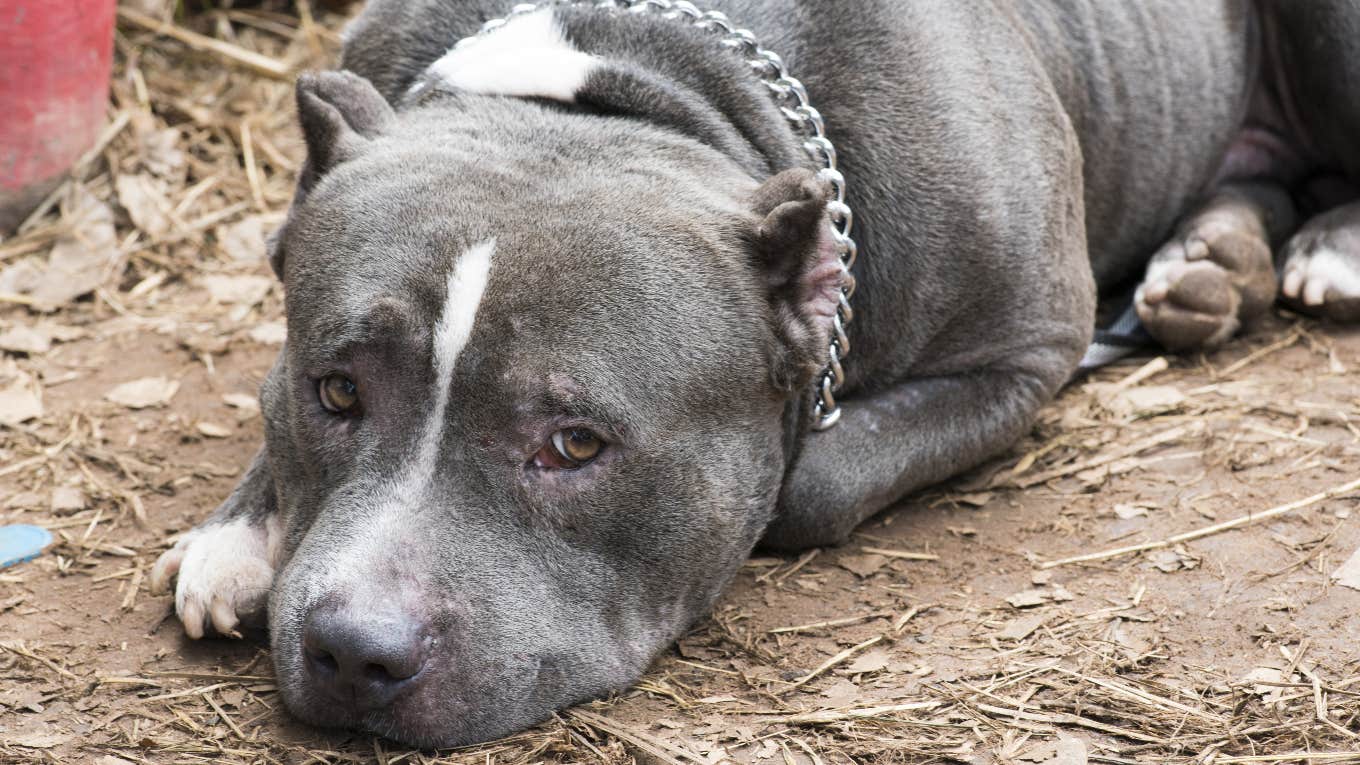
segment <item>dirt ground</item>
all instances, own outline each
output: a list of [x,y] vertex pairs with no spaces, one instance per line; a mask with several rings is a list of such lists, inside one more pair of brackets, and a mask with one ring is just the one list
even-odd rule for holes
[[[264,636],[196,642],[185,639],[167,597],[148,594],[147,573],[156,556],[225,497],[261,440],[261,422],[252,398],[282,340],[282,294],[263,259],[263,236],[286,208],[301,150],[290,120],[288,71],[328,61],[342,16],[301,4],[297,12],[266,8],[205,12],[177,19],[175,29],[203,33],[283,65],[277,72],[170,39],[135,14],[121,18],[111,134],[53,206],[0,246],[0,415],[0,519],[52,528],[59,542],[38,560],[0,571],[0,762],[187,763],[431,762],[791,763],[1360,763],[1360,590],[1360,572],[1332,579],[1360,545],[1360,331],[1277,313],[1221,351],[1204,357],[1132,360],[1070,387],[1009,455],[869,521],[844,548],[750,561],[710,617],[661,657],[637,688],[496,744],[454,752],[407,752],[394,743],[299,726],[280,708]],[[1147,543],[1148,550],[1105,556],[1100,553]]]

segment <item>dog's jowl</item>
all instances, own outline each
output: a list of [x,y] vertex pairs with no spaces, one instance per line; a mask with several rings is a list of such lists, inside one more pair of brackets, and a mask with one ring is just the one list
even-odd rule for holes
[[[302,76],[296,96],[308,153],[290,215],[272,243],[271,263],[287,290],[288,342],[261,390],[267,441],[242,482],[216,513],[161,558],[152,584],[176,588],[176,608],[190,637],[267,622],[283,699],[298,718],[434,747],[483,741],[535,724],[563,706],[625,687],[706,610],[756,543],[784,550],[840,543],[864,517],[1007,448],[1070,376],[1091,340],[1099,299],[1124,299],[1165,347],[1194,350],[1222,342],[1280,297],[1339,320],[1360,318],[1360,100],[1343,89],[1360,81],[1359,7],[1350,1],[1031,0],[730,0],[714,3],[800,78],[830,140],[810,154],[750,60],[753,51],[685,15],[557,3],[476,34],[510,9],[498,0],[373,0],[348,31],[342,71]],[[833,338],[846,326],[840,424],[815,430],[813,415]],[[850,215],[835,199],[844,188],[861,254],[849,289],[832,220]],[[842,176],[820,172],[832,147]]]

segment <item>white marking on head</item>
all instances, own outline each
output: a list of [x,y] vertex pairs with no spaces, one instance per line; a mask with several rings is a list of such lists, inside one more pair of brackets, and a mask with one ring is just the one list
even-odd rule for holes
[[539,97],[573,103],[590,73],[600,63],[598,58],[575,49],[566,41],[549,8],[512,19],[497,30],[450,51],[430,66],[429,72],[452,87],[472,93],[521,97]]
[[448,278],[445,302],[441,317],[434,333],[433,356],[437,388],[435,405],[425,426],[415,476],[427,476],[432,472],[443,427],[454,369],[458,358],[469,340],[489,276],[492,256],[497,242],[492,239],[472,247],[459,259]]
[[436,479],[436,465],[445,428],[451,388],[457,361],[470,339],[489,278],[496,241],[492,239],[474,246],[461,256],[448,276],[445,300],[440,318],[434,330],[432,354],[435,379],[434,401],[420,432],[417,454],[402,469],[384,482],[375,495],[373,506],[357,519],[341,548],[328,551],[330,578],[312,591],[312,597],[337,588],[348,591],[371,584],[372,577],[386,575],[402,543],[402,535],[410,533],[411,503],[421,501],[429,484]]

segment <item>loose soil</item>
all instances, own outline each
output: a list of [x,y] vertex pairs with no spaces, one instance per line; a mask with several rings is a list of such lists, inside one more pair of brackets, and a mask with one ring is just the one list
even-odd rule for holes
[[[1220,352],[1194,357],[1132,360],[1067,388],[1022,443],[984,468],[914,497],[863,526],[848,545],[791,558],[753,558],[710,616],[660,658],[636,688],[499,743],[457,752],[408,752],[392,742],[300,726],[280,707],[264,637],[188,641],[173,615],[170,598],[148,594],[145,574],[160,552],[224,498],[261,441],[259,412],[247,403],[277,353],[283,295],[269,277],[258,232],[278,223],[301,152],[289,115],[287,83],[157,35],[124,18],[112,114],[126,123],[72,184],[112,212],[116,235],[100,285],[47,310],[20,296],[0,301],[0,347],[19,348],[0,355],[0,391],[41,389],[41,414],[0,430],[0,522],[46,525],[60,541],[39,559],[0,572],[0,762],[454,762],[1051,763],[1360,763],[1360,593],[1331,579],[1360,545],[1360,490],[1333,491],[1360,478],[1360,332],[1277,312]],[[341,15],[264,9],[203,12],[176,23],[300,68],[333,56]],[[52,243],[81,230],[79,194],[71,191],[19,236],[0,243],[0,270],[25,261],[45,269]],[[1179,544],[1054,567],[1056,560],[1160,540],[1321,494],[1318,501]],[[135,409],[115,387],[153,378]],[[149,179],[150,194],[138,194],[123,177]],[[6,333],[35,329],[44,342]]]

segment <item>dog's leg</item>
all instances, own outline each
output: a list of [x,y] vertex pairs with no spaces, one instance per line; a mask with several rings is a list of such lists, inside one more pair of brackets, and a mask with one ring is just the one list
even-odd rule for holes
[[1351,202],[1312,219],[1293,237],[1283,251],[1282,292],[1287,302],[1302,311],[1324,316],[1336,321],[1360,322],[1360,202]]
[[914,380],[876,394],[847,401],[840,424],[825,432],[813,434],[786,481],[776,518],[767,530],[762,545],[775,549],[790,550],[843,543],[860,522],[893,503],[905,494],[958,473],[1009,447],[1029,427],[1039,408],[1051,398],[1066,376],[1057,370],[1072,368],[1063,354],[1055,354],[1050,363],[1029,369],[1051,369],[1047,372],[999,369],[955,376]]
[[1148,332],[1170,351],[1210,348],[1227,341],[1247,322],[1267,310],[1276,297],[1276,279],[1271,247],[1293,231],[1296,217],[1292,201],[1281,187],[1265,183],[1240,184],[1221,187],[1197,210],[1183,221],[1175,235],[1150,260],[1144,282],[1135,293],[1135,307]]
[[281,536],[273,485],[265,449],[261,449],[242,480],[224,503],[204,522],[184,535],[172,548],[161,555],[152,569],[150,584],[153,593],[164,593],[175,578],[175,608],[189,638],[201,638],[209,626],[221,635],[238,636],[237,625],[261,623],[275,572]]

